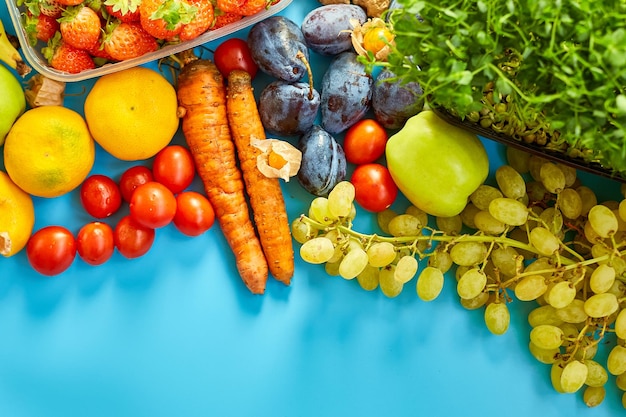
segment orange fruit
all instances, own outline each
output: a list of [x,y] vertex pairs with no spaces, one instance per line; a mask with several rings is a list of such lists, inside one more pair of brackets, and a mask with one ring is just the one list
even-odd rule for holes
[[10,257],[24,248],[32,232],[34,225],[34,208],[32,197],[17,186],[5,172],[0,171],[0,254],[6,257]]
[[80,185],[92,169],[95,159],[95,145],[84,119],[79,113],[62,106],[40,106],[26,111],[15,123],[7,135],[4,147],[4,162],[7,173],[15,184],[29,194],[40,197],[55,197],[68,193]]
[[127,161],[145,160],[153,156],[170,143],[179,126],[177,111],[178,103],[175,89],[166,78],[156,71],[145,67],[134,67],[100,77],[95,83],[86,98],[84,105],[85,118],[95,141],[110,154],[119,159]]

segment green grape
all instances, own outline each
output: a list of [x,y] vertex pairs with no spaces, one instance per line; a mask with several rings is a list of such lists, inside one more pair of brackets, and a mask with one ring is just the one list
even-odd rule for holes
[[371,291],[377,288],[379,283],[379,275],[380,269],[372,266],[371,265],[367,265],[360,274],[356,277],[359,284],[363,289],[367,291]]
[[622,309],[618,314],[615,320],[614,325],[614,329],[617,337],[621,338],[622,339],[626,339],[626,309]]
[[[514,276],[523,269],[523,265],[518,263],[517,259],[521,256],[517,250],[509,245],[505,247],[496,247],[491,253],[491,260],[493,264],[503,275],[511,277]],[[519,265],[520,271],[517,270]]]
[[329,261],[324,264],[325,271],[328,275],[333,276],[340,276],[339,271],[340,261],[331,262]]
[[613,285],[615,281],[616,273],[615,268],[607,264],[600,264],[593,271],[589,279],[589,284],[590,288],[594,293],[598,294],[607,292]]
[[525,273],[534,272],[541,275],[543,275],[546,279],[550,279],[555,269],[554,265],[551,259],[547,257],[540,257],[528,264],[524,270]]
[[525,181],[521,174],[516,169],[509,165],[503,165],[496,169],[495,178],[499,188],[503,194],[505,196],[516,200],[521,199],[526,195],[526,186]]
[[335,247],[334,252],[330,259],[327,260],[328,263],[339,263],[343,258],[345,254],[344,246],[335,244]]
[[445,274],[451,268],[453,263],[450,254],[442,248],[439,247],[432,251],[428,259],[428,266],[434,267],[438,269]]
[[522,301],[530,301],[535,300],[543,295],[546,291],[548,287],[544,277],[540,275],[528,275],[520,280],[516,285],[514,291],[517,298]]
[[501,302],[494,302],[487,304],[484,314],[484,321],[488,329],[492,334],[499,335],[506,333],[510,323],[510,313],[506,304]]
[[540,219],[552,233],[557,234],[562,230],[564,222],[562,214],[558,208],[554,207],[548,207],[541,212],[539,216]]
[[626,391],[626,372],[624,373],[622,373],[616,376],[615,381],[617,388],[623,391]]
[[527,195],[530,203],[544,202],[550,199],[550,193],[546,189],[542,183],[538,181],[531,181],[526,184],[527,191]]
[[417,218],[422,226],[423,227],[427,225],[429,221],[428,214],[424,211],[413,205],[410,205],[406,208],[405,213],[414,217]]
[[417,217],[407,214],[400,214],[389,221],[388,227],[389,233],[393,236],[399,237],[404,236],[416,236],[420,234],[423,226]]
[[585,222],[583,226],[583,231],[584,235],[588,242],[592,244],[594,244],[599,243],[603,241],[603,238],[595,232],[590,222]]
[[566,181],[564,173],[555,163],[549,162],[545,162],[540,168],[540,177],[539,179],[548,191],[553,194],[557,194],[564,189],[566,185]]
[[464,225],[472,229],[477,229],[475,222],[475,217],[476,213],[482,211],[469,201],[468,203],[459,215]]
[[318,235],[319,230],[313,228],[300,217],[297,217],[291,224],[291,230],[293,238],[299,243],[302,244]]
[[620,218],[624,221],[626,221],[626,199],[624,199],[619,203],[618,208],[618,214]]
[[502,222],[497,219],[488,212],[490,211],[483,210],[479,210],[475,215],[473,220],[474,224],[474,228],[479,230],[484,233],[490,235],[500,235],[504,233],[507,229],[506,225]]
[[550,378],[552,385],[556,392],[561,393],[565,393],[561,385],[561,377],[563,372],[564,364],[563,360],[557,360],[552,364],[550,372]]
[[556,362],[558,357],[560,353],[560,348],[546,349],[540,348],[533,343],[534,342],[529,342],[529,350],[533,357],[540,362],[546,364],[552,364]]
[[557,199],[557,204],[563,216],[569,219],[576,219],[581,216],[582,213],[583,203],[579,193],[574,189],[570,188],[566,188],[558,194]]
[[485,288],[487,281],[487,277],[485,273],[478,268],[472,268],[465,272],[461,277],[457,283],[457,292],[460,297],[464,299],[471,299],[477,297]]
[[316,197],[311,203],[309,209],[309,217],[314,220],[325,225],[329,225],[336,219],[330,214],[328,207],[328,199],[325,197]]
[[622,399],[621,400],[623,408],[626,408],[626,393],[625,391],[622,395]]
[[509,165],[521,174],[529,173],[529,161],[531,154],[527,152],[510,146],[506,148],[506,159]]
[[622,374],[626,372],[626,347],[619,345],[614,345],[610,351],[607,358],[607,369],[609,373],[616,376]]
[[619,307],[619,302],[616,296],[611,293],[602,293],[600,294],[596,294],[588,298],[584,303],[584,311],[589,317],[596,318],[606,317],[617,311]]
[[614,234],[618,228],[618,222],[616,216],[610,208],[604,205],[598,204],[591,208],[588,214],[588,219],[594,231],[602,238],[606,238]]
[[577,324],[578,323],[583,323],[588,317],[584,307],[584,301],[580,299],[574,299],[570,304],[563,308],[556,309],[556,316],[564,322],[569,323]]
[[481,184],[470,196],[470,200],[475,206],[481,210],[488,210],[489,204],[493,199],[503,197],[503,195],[501,191],[495,187],[485,184]]
[[327,207],[329,212],[334,218],[347,217],[349,216],[352,209],[352,204],[355,197],[355,189],[352,183],[348,181],[339,181],[330,192],[327,198]]
[[588,369],[587,377],[585,381],[585,384],[592,387],[600,387],[604,385],[608,382],[608,373],[604,366],[598,362],[594,360],[585,360],[583,362]]
[[465,266],[470,266],[478,264],[485,260],[487,253],[487,248],[482,242],[471,242],[460,242],[455,244],[450,251],[450,256],[455,264]]
[[590,408],[595,407],[599,405],[604,401],[606,394],[606,390],[603,386],[597,387],[589,386],[584,389],[583,395],[583,400],[586,406]]
[[558,309],[567,307],[575,298],[577,293],[576,287],[569,282],[565,281],[561,281],[553,285],[550,289],[546,294],[546,300],[549,304]]
[[379,285],[381,290],[384,295],[390,298],[393,298],[399,295],[402,291],[404,284],[395,279],[394,274],[395,269],[395,265],[392,264],[380,269],[379,278]]
[[449,217],[436,217],[436,221],[437,229],[443,232],[448,235],[453,236],[460,234],[463,224],[462,220],[460,215]]
[[570,360],[564,367],[560,379],[560,384],[564,393],[573,393],[579,390],[584,384],[587,378],[588,373],[588,369],[586,365],[580,361],[576,360]]
[[540,173],[541,169],[544,164],[550,162],[544,158],[534,154],[530,156],[528,162],[529,168],[529,172],[532,178],[536,181],[540,181],[541,179]]
[[466,299],[460,298],[460,303],[465,309],[470,310],[475,310],[481,308],[486,305],[490,298],[489,292],[481,292],[478,296],[470,299]]
[[388,242],[374,242],[367,250],[367,254],[370,265],[376,267],[383,267],[391,263],[395,260],[396,256],[396,251],[395,247],[392,243]]
[[303,243],[300,249],[300,255],[305,262],[312,264],[319,264],[327,262],[334,254],[334,245],[332,241],[325,237],[317,237]]
[[419,275],[417,281],[416,290],[418,297],[424,301],[431,301],[437,298],[443,289],[444,281],[444,276],[442,271],[436,267],[426,266]]
[[542,255],[547,256],[551,256],[560,249],[560,241],[554,234],[544,227],[539,226],[531,229],[529,236],[529,240],[533,247]]
[[564,323],[562,319],[557,316],[557,309],[548,304],[537,307],[530,311],[527,318],[530,326],[532,327],[536,327],[540,325],[551,325],[558,326]]
[[390,221],[398,215],[394,210],[390,209],[386,209],[376,214],[377,219],[377,223],[380,229],[386,234],[390,234],[388,226]]
[[533,328],[530,333],[530,340],[538,347],[544,349],[554,349],[560,347],[563,341],[564,335],[563,330],[557,326],[545,324],[541,324]]
[[490,202],[488,210],[491,215],[502,223],[512,226],[519,226],[524,225],[527,221],[529,212],[526,205],[517,200],[510,198],[503,197],[494,199]]
[[360,247],[350,247],[348,251],[344,256],[339,265],[339,275],[345,279],[353,279],[363,271],[368,264],[368,257],[366,252]]
[[414,256],[408,255],[400,258],[397,263],[394,272],[394,278],[403,284],[407,283],[414,277],[417,272],[418,268],[418,262]]
[[616,279],[612,286],[607,292],[614,294],[616,297],[621,298],[625,296],[626,294],[626,284],[621,281]]
[[598,203],[597,197],[594,191],[590,188],[586,186],[578,186],[576,189],[581,198],[583,205],[582,204],[581,216],[585,216],[589,213],[590,209]]
[[557,162],[556,164],[558,168],[562,171],[565,177],[565,183],[566,187],[570,187],[574,185],[576,183],[577,177],[577,171],[574,167],[568,166],[560,162]]

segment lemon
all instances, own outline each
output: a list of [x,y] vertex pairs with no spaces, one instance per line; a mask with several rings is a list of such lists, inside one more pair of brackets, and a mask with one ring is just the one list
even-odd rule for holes
[[61,106],[41,106],[26,111],[15,123],[7,135],[4,147],[4,160],[6,171],[15,184],[29,194],[40,197],[56,197],[67,193],[79,186],[92,169],[95,159],[95,145],[84,119],[79,113]]
[[0,171],[0,254],[6,257],[12,256],[24,248],[32,232],[34,225],[34,208],[32,197],[17,186],[5,172]]
[[100,146],[116,158],[127,161],[134,161],[147,159],[153,156],[170,143],[179,126],[179,119],[177,115],[177,100],[175,88],[160,73],[145,67],[135,67],[102,76],[97,80],[88,94],[84,104],[84,111],[86,120],[93,137]]

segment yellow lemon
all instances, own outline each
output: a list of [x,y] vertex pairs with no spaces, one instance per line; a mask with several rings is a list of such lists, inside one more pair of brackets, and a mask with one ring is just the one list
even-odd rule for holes
[[34,225],[34,208],[32,197],[17,186],[5,172],[0,171],[0,254],[6,257],[12,256],[24,248],[32,232]]
[[79,186],[92,169],[95,159],[95,145],[84,119],[79,113],[61,106],[41,106],[26,111],[15,123],[7,135],[4,147],[4,162],[7,173],[18,187],[32,195],[40,197],[56,197],[69,192]]
[[175,88],[159,73],[146,67],[135,67],[99,77],[88,94],[84,104],[85,118],[95,141],[112,155],[121,160],[132,161],[147,159],[153,156],[170,143],[179,126],[179,119],[177,115],[177,100]]

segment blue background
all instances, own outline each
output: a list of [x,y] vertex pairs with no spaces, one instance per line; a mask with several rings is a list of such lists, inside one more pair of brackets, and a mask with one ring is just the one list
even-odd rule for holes
[[[217,225],[201,237],[186,238],[170,226],[159,230],[152,250],[141,259],[127,260],[117,254],[104,266],[90,267],[78,258],[66,273],[51,278],[40,276],[29,267],[24,251],[11,258],[0,258],[0,417],[261,416],[415,416],[484,415],[607,416],[625,412],[611,376],[604,404],[588,410],[580,394],[557,394],[549,384],[549,367],[534,360],[527,349],[529,327],[525,317],[533,304],[514,302],[510,330],[503,336],[490,335],[483,324],[481,311],[467,311],[458,304],[453,277],[448,277],[442,295],[430,304],[417,299],[414,279],[399,297],[389,300],[380,291],[366,292],[355,282],[327,276],[322,267],[305,264],[296,255],[296,274],[289,288],[270,278],[265,296],[251,296],[238,277],[231,254]],[[36,199],[36,229],[51,224],[62,224],[75,232],[91,218],[83,211],[76,191],[56,199]],[[294,179],[283,187],[290,219],[306,211],[311,198]],[[120,162],[98,149],[93,173],[103,173],[116,178],[133,163]],[[619,183],[583,174],[583,183],[593,186],[601,198],[620,198]],[[65,105],[82,113],[82,103],[93,80],[68,85]],[[315,0],[296,0],[282,13],[300,24],[307,12],[320,5]],[[373,216],[359,209],[355,229],[375,232]],[[492,162],[492,173],[502,161],[503,147],[485,140]],[[329,59],[312,54],[317,83]],[[5,4],[1,4],[0,17],[13,34]],[[256,78],[257,94],[270,79],[262,74]],[[400,197],[394,207],[402,209],[407,203]],[[185,143],[180,133],[173,142]],[[113,224],[124,210],[109,220]],[[233,35],[245,38],[246,30]],[[215,48],[219,40],[205,46]],[[198,181],[191,188],[201,190]]]

